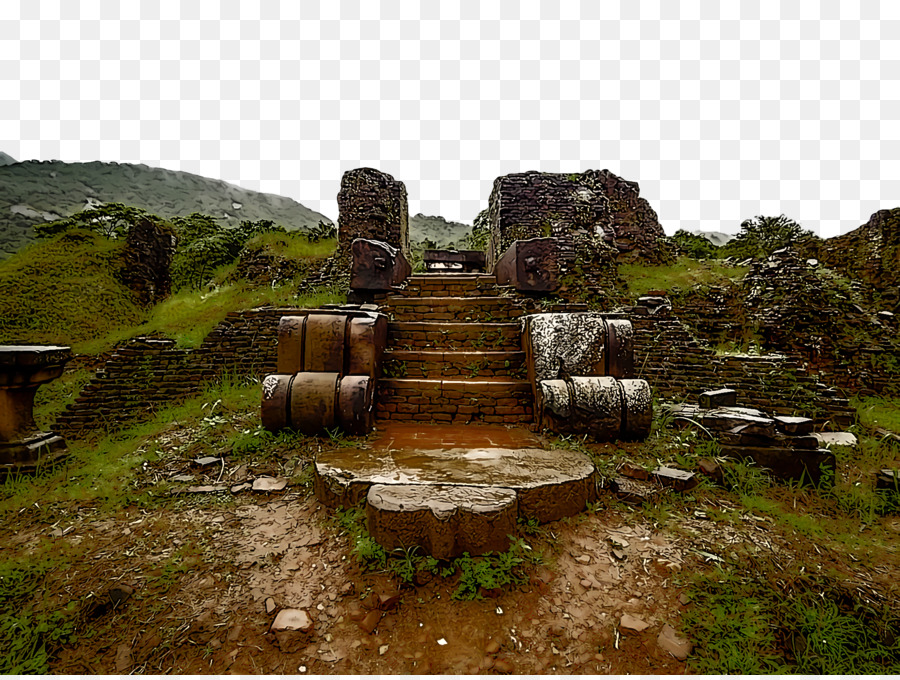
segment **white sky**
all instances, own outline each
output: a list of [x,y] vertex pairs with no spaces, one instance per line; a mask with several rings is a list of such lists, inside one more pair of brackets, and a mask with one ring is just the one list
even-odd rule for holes
[[203,3],[166,0],[121,3],[116,0],[6,0],[0,9],[0,149],[18,159],[137,162],[219,178],[247,188],[289,196],[335,220],[340,176],[356,166],[378,167],[406,183],[411,211],[469,222],[486,203],[496,176],[527,170],[567,172],[606,168],[639,184],[669,234],[680,228],[736,232],[741,221],[759,214],[785,214],[826,237],[855,228],[877,210],[900,204],[900,1],[753,2],[612,0],[608,2],[403,2],[320,0]]

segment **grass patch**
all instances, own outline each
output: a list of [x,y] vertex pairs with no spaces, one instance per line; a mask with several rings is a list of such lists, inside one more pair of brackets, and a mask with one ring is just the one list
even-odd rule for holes
[[339,508],[335,520],[341,530],[349,536],[352,554],[364,570],[390,571],[403,583],[414,583],[424,575],[447,578],[459,575],[457,586],[452,595],[453,599],[464,600],[483,599],[482,590],[491,590],[524,583],[527,579],[526,566],[543,563],[542,553],[532,549],[523,539],[510,536],[511,544],[507,551],[472,557],[467,553],[450,561],[440,560],[421,554],[417,545],[388,552],[370,536],[364,525],[365,511],[361,505],[350,509]]
[[0,263],[0,344],[77,344],[104,337],[112,331],[141,323],[145,314],[129,290],[116,279],[123,244],[84,230],[74,230],[48,240],[32,244]]
[[57,647],[71,641],[75,634],[76,603],[71,602],[63,608],[54,609],[48,602],[48,596],[43,588],[44,578],[50,571],[66,568],[67,558],[56,545],[51,554],[50,549],[44,549],[41,556],[32,555],[24,559],[15,558],[0,560],[0,673],[7,675],[42,675],[50,673],[49,663]]
[[900,398],[889,398],[878,396],[861,397],[857,396],[851,399],[850,405],[857,410],[858,423],[867,429],[883,428],[900,434]]
[[688,662],[690,671],[702,674],[770,674],[774,673],[839,674],[867,674],[896,673],[900,668],[900,618],[885,605],[882,609],[862,601],[825,574],[795,567],[788,568],[748,556],[745,561],[686,576],[687,592],[692,604],[682,614],[683,630],[695,640],[696,647]]
[[307,239],[305,232],[294,231],[285,233],[277,232],[272,232],[260,234],[250,239],[244,246],[244,251],[262,249],[270,254],[288,259],[298,260],[311,259],[320,259],[330,256],[337,248],[337,239],[327,239],[311,242]]
[[[56,237],[33,244],[0,263],[0,344],[58,344],[71,346],[76,353],[96,355],[111,350],[115,345],[138,335],[160,334],[175,339],[178,347],[195,348],[228,312],[266,305],[316,307],[326,303],[345,301],[344,293],[325,289],[308,291],[296,298],[299,281],[293,280],[278,286],[258,286],[242,281],[220,285],[205,291],[182,290],[150,309],[141,308],[129,289],[116,279],[124,242],[108,239],[91,231],[71,230]],[[328,256],[335,250],[335,239],[309,243],[303,234],[261,234],[249,242],[283,257],[311,262]],[[222,281],[235,264],[223,266],[212,279]]]
[[703,261],[682,257],[673,265],[648,266],[639,264],[620,264],[618,268],[619,275],[626,281],[630,295],[636,297],[646,294],[649,290],[660,290],[669,291],[674,288],[688,289],[697,284],[710,284],[715,285],[733,279],[741,279],[749,271],[748,267],[727,266],[717,260],[707,260]]

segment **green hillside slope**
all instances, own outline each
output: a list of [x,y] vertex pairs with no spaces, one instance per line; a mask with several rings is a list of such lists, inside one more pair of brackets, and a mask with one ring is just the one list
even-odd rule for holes
[[165,218],[188,215],[195,212],[212,215],[224,225],[236,225],[241,221],[271,220],[289,230],[305,230],[321,222],[331,223],[330,219],[286,197],[246,190],[219,180],[142,165],[98,162],[78,163],[28,161],[0,166],[0,258],[7,256],[33,240],[32,225],[67,216],[97,203],[121,203],[137,207]]

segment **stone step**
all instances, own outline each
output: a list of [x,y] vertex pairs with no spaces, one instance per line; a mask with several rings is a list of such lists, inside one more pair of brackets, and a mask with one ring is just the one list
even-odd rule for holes
[[531,423],[533,419],[533,395],[530,383],[525,380],[513,380],[496,377],[480,379],[441,379],[387,378],[379,381],[376,402],[376,416],[383,419],[407,421],[468,423],[474,422],[497,423]]
[[426,553],[438,559],[449,560],[467,553],[471,555],[480,555],[490,552],[505,552],[510,546],[509,536],[516,534],[517,516],[517,496],[515,491],[506,488],[423,484],[419,485],[406,484],[402,485],[372,484],[367,493],[367,528],[372,537],[388,551],[418,546]]
[[509,489],[516,493],[518,516],[548,522],[576,514],[584,509],[586,503],[596,498],[596,473],[592,461],[583,454],[569,450],[474,448],[461,447],[450,449],[428,449],[412,448],[369,450],[362,456],[358,450],[343,448],[322,452],[316,455],[314,483],[316,496],[327,507],[353,507],[367,497],[373,485],[454,486]]
[[513,377],[519,379],[525,379],[525,353],[521,351],[445,350],[388,350],[384,353],[383,362],[385,375],[389,377],[406,378],[479,378],[501,376]]
[[466,297],[413,297],[389,296],[382,310],[396,321],[464,321],[505,322],[536,311],[536,304],[529,300],[520,300],[498,296]]
[[509,287],[499,286],[495,276],[479,274],[440,275],[432,274],[414,275],[407,278],[405,288],[398,293],[405,297],[463,297],[496,296]]
[[488,322],[421,322],[397,321],[388,324],[388,347],[395,349],[487,350],[498,351],[515,351],[521,349],[521,328],[519,323],[513,322],[498,323]]

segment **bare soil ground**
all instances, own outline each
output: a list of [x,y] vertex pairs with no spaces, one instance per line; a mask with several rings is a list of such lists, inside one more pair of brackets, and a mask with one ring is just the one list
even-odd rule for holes
[[[772,518],[748,512],[723,493],[662,519],[646,509],[627,507],[608,496],[579,517],[547,524],[524,536],[529,546],[544,555],[544,565],[527,567],[528,582],[482,593],[483,599],[463,602],[452,598],[459,576],[420,578],[417,585],[403,584],[387,573],[363,573],[353,555],[348,535],[342,534],[333,510],[320,506],[307,485],[294,483],[278,493],[230,492],[232,483],[283,470],[283,463],[214,466],[199,470],[183,457],[164,456],[138,470],[136,484],[148,488],[178,473],[194,475],[193,486],[223,487],[220,491],[186,493],[186,483],[164,503],[105,512],[90,504],[49,513],[36,502],[0,525],[0,544],[11,559],[45,549],[71,556],[69,569],[49,572],[40,595],[50,594],[49,606],[63,609],[72,602],[79,609],[75,643],[61,646],[51,663],[52,673],[429,674],[506,673],[684,674],[689,668],[658,645],[657,637],[665,623],[679,630],[682,612],[690,606],[680,578],[734,552],[761,553],[786,565],[803,559],[840,568],[855,585],[871,593],[893,589],[898,571],[893,548],[873,556],[860,554],[855,564],[800,534],[779,528]],[[284,651],[268,631],[279,609],[304,608],[315,622],[314,634],[296,650]],[[882,519],[882,529],[896,540],[900,524],[895,516]],[[172,448],[189,434],[174,430],[158,440]],[[648,625],[640,633],[622,624],[626,613]],[[712,521],[714,512],[733,512],[734,521]]]

